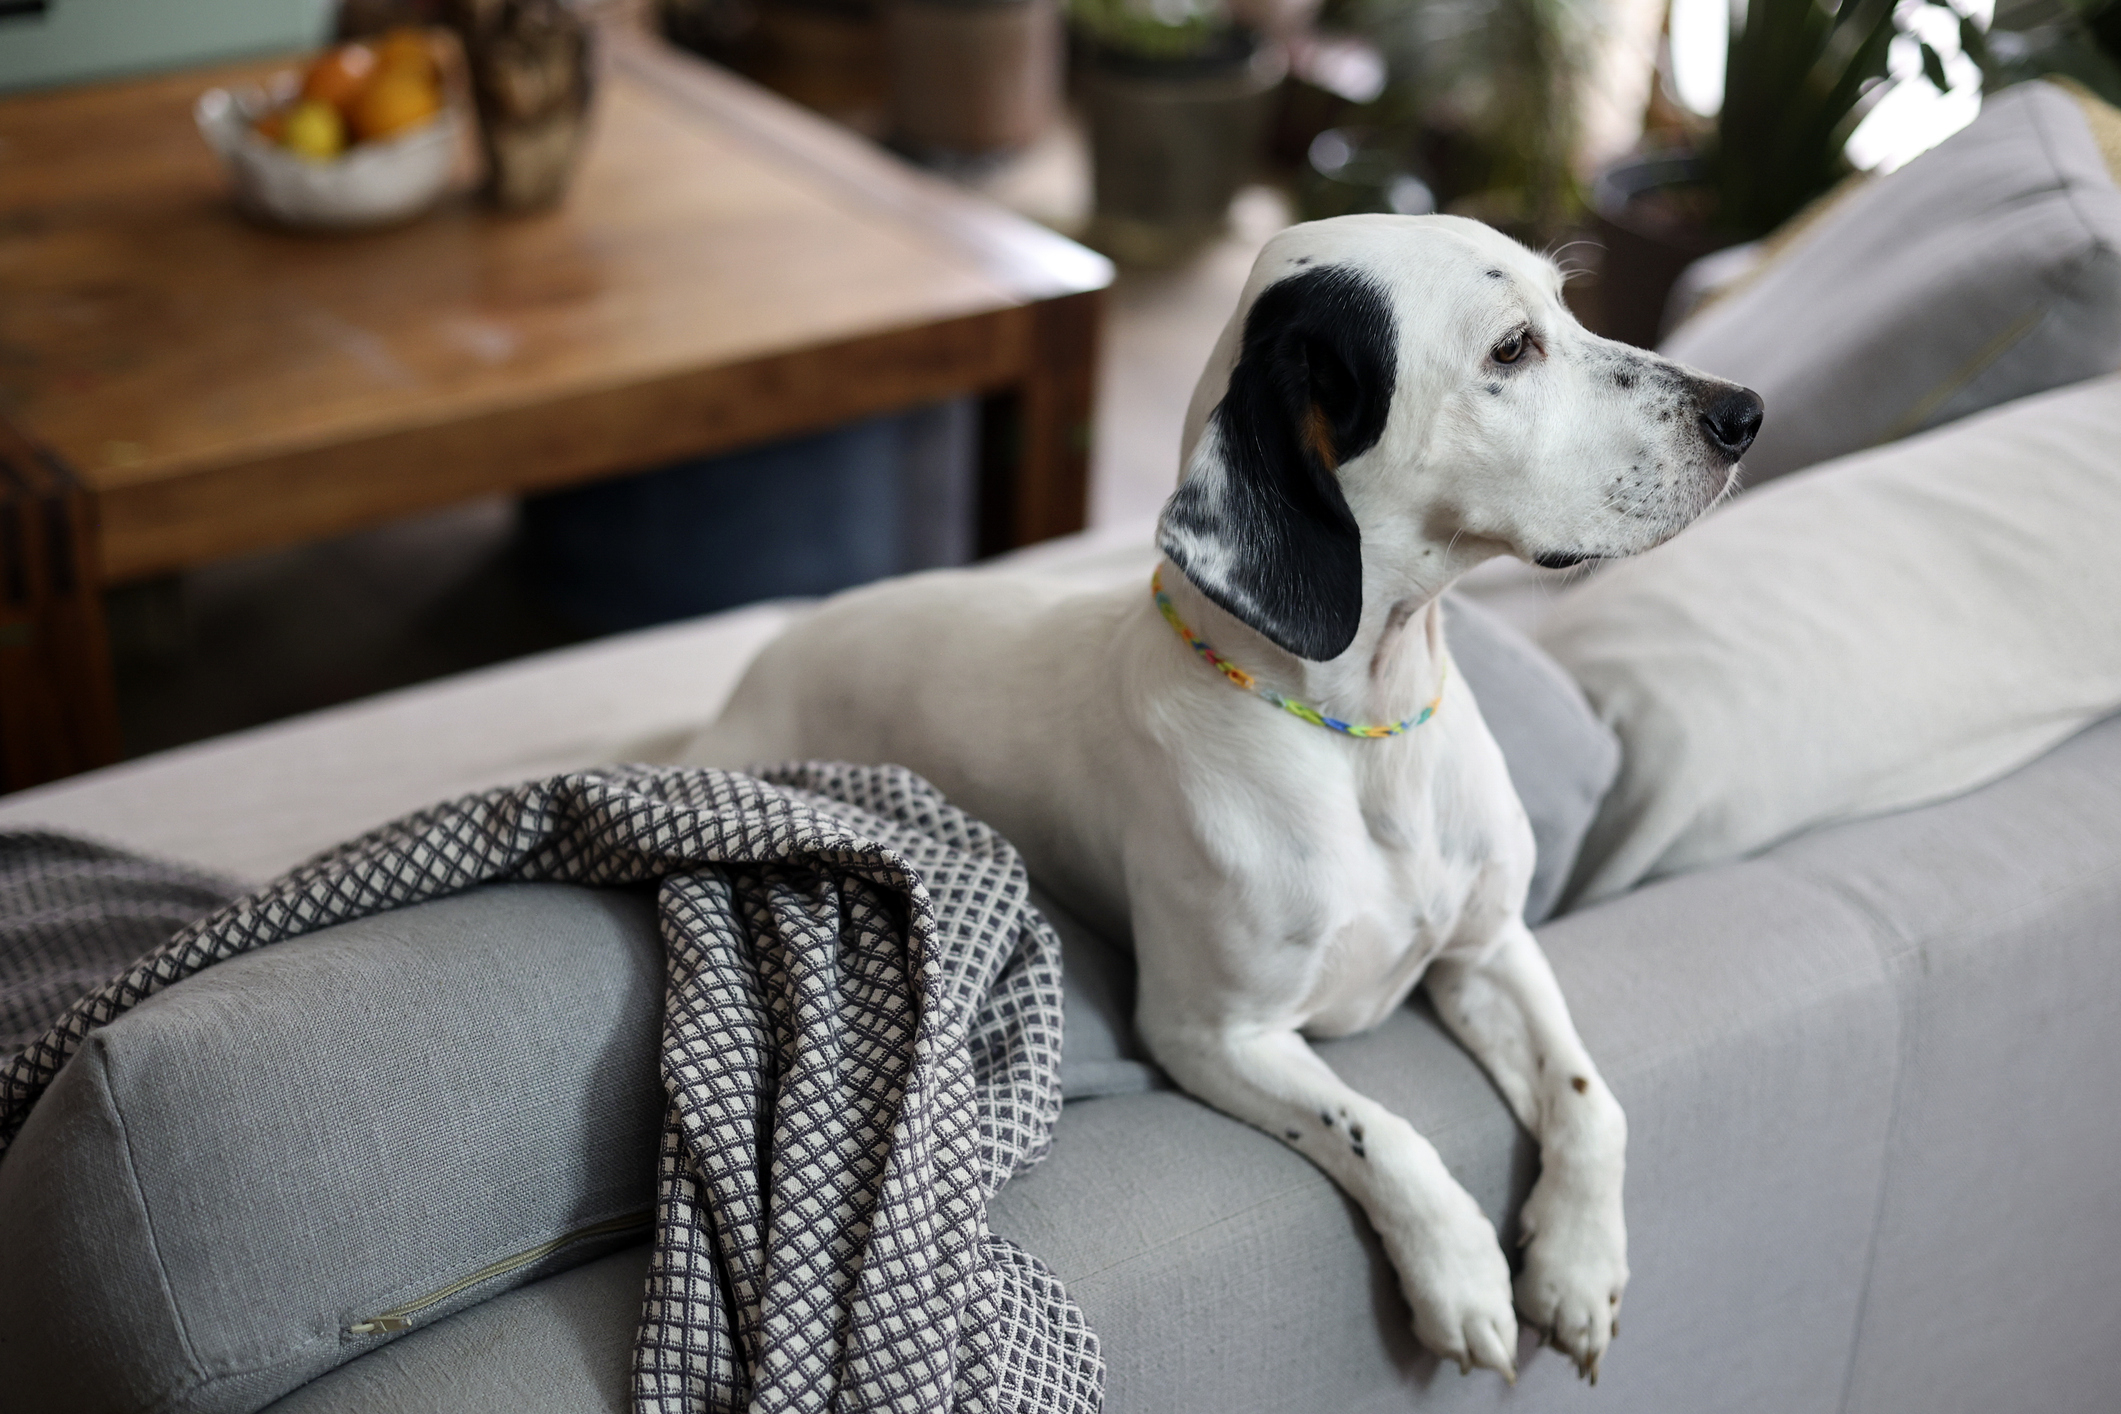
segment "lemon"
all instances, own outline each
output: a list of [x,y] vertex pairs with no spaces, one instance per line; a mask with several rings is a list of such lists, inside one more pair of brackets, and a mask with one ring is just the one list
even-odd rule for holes
[[346,146],[345,125],[336,107],[320,100],[310,99],[298,102],[287,115],[282,140],[286,148],[300,156],[313,161],[329,161],[335,159]]

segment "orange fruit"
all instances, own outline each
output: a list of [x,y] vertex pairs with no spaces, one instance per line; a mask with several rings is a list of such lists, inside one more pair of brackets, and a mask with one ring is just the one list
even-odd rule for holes
[[383,140],[408,131],[432,119],[442,106],[439,88],[432,80],[414,72],[400,69],[380,73],[354,100],[350,116],[355,134],[363,141]]
[[375,52],[366,45],[357,43],[338,46],[319,56],[306,72],[301,91],[301,98],[330,104],[344,112],[368,83],[377,66]]
[[338,156],[346,144],[345,126],[338,109],[329,103],[313,99],[305,99],[296,103],[286,116],[282,142],[289,150],[302,157],[315,161],[330,161]]
[[388,32],[376,48],[376,65],[378,73],[408,71],[430,81],[438,79],[438,70],[432,46],[426,33],[418,28],[402,27]]

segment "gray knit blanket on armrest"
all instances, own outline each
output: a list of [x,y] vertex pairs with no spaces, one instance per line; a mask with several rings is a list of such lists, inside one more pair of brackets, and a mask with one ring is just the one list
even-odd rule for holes
[[660,1153],[656,1234],[633,1361],[633,1401],[640,1414],[834,1409],[1085,1414],[1100,1407],[1104,1369],[1096,1338],[1056,1277],[1029,1254],[987,1231],[986,1204],[1007,1180],[1045,1155],[1060,1106],[1061,992],[1059,939],[1029,903],[1027,874],[1009,844],[903,768],[807,764],[754,777],[712,770],[630,767],[575,773],[462,798],[382,827],[191,923],[84,996],[90,971],[107,978],[171,917],[218,901],[213,882],[47,835],[0,838],[0,915],[25,896],[42,900],[43,938],[0,923],[0,1056],[0,1154],[46,1086],[93,1029],[207,965],[318,929],[505,879],[616,886],[656,883],[666,974],[661,1070],[670,1101]]

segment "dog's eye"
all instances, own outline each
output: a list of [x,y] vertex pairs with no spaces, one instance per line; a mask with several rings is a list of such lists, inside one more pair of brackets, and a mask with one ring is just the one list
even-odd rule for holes
[[1519,362],[1533,346],[1528,331],[1519,329],[1507,336],[1491,350],[1491,358],[1497,363],[1507,365]]

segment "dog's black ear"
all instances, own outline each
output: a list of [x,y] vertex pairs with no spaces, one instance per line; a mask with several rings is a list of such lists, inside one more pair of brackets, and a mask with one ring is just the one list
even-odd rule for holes
[[1395,383],[1396,340],[1387,297],[1373,282],[1345,267],[1321,267],[1277,282],[1259,294],[1245,320],[1241,347],[1223,399],[1209,415],[1183,483],[1165,507],[1159,529],[1160,548],[1212,601],[1289,652],[1317,662],[1337,657],[1354,640],[1362,608],[1360,531],[1339,485],[1338,467],[1373,446],[1383,431]]

